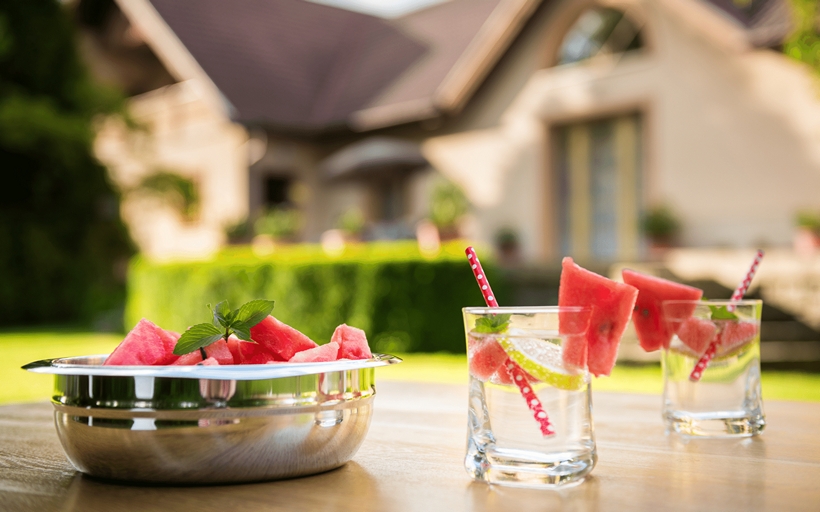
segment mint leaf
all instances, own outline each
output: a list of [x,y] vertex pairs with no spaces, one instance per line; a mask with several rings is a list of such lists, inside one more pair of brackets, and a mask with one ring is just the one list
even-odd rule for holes
[[474,332],[492,334],[504,332],[509,327],[511,314],[498,314],[479,318],[475,322]]
[[216,326],[221,326],[225,328],[228,328],[233,318],[230,308],[227,301],[220,301],[213,309],[213,324]]
[[241,340],[248,341],[252,341],[249,328],[245,328],[244,326],[235,326],[232,328],[234,334]]
[[729,311],[726,306],[709,306],[711,313],[711,320],[738,320],[737,315]]
[[269,315],[274,307],[274,301],[260,300],[249,301],[236,310],[232,312],[227,301],[220,301],[212,310],[212,324],[205,323],[194,325],[182,334],[174,349],[174,354],[183,355],[205,347],[221,339],[227,340],[232,333],[242,340],[251,341],[250,329]]
[[221,339],[225,334],[220,328],[208,323],[203,323],[194,325],[184,332],[178,340],[173,352],[176,355],[183,355],[205,347]]
[[272,311],[274,307],[274,301],[259,299],[244,303],[240,308],[233,312],[230,327],[234,329],[240,328],[248,330],[266,318]]

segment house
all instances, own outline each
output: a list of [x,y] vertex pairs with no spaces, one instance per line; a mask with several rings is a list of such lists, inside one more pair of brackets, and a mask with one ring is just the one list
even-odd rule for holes
[[351,208],[363,211],[373,237],[407,236],[428,211],[431,190],[444,179],[460,186],[473,206],[464,230],[470,237],[490,244],[501,230],[514,230],[525,261],[544,262],[568,253],[585,262],[645,258],[648,244],[639,222],[656,205],[668,206],[682,223],[681,243],[690,246],[786,245],[792,241],[794,215],[801,209],[820,207],[820,98],[812,73],[777,51],[793,27],[787,0],[452,0],[389,20],[299,0],[117,0],[101,23],[85,31],[84,45],[99,75],[130,84],[121,68],[147,70],[130,101],[132,117],[146,129],[130,130],[113,120],[101,127],[96,150],[124,190],[133,189],[146,175],[169,169],[195,182],[202,200],[198,219],[186,221],[149,197],[126,198],[123,209],[138,244],[155,257],[198,256],[219,248],[228,226],[277,206],[297,209],[302,215],[301,239],[315,242]]

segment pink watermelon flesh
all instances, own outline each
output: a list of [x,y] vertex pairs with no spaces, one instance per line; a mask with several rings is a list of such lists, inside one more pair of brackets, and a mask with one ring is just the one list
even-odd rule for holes
[[[230,350],[228,344],[225,340],[220,340],[204,348],[208,357],[205,361],[208,359],[213,359],[221,365],[231,365],[236,364],[233,355]],[[201,354],[199,350],[195,350],[178,358],[173,364],[176,365],[194,365],[203,362]]]
[[289,362],[319,362],[336,361],[340,348],[338,343],[332,341],[327,344],[299,352],[292,357]]
[[262,346],[260,344],[242,341],[239,341],[237,345],[240,359],[239,364],[265,364],[269,362],[282,362],[281,358],[272,353]]
[[220,364],[216,359],[212,357],[208,357],[208,358],[204,360],[201,364],[205,366],[219,366]]
[[[511,372],[507,369],[506,365],[502,364],[489,380],[493,383],[505,385],[515,385]],[[530,383],[536,383],[540,381],[527,372],[522,369],[521,370]]]
[[578,335],[565,335],[562,342],[562,360],[566,365],[578,368],[585,368],[587,364],[587,356],[588,346],[586,333]]
[[721,353],[726,353],[739,347],[753,340],[757,335],[759,330],[757,322],[737,321],[725,321],[721,335]]
[[717,326],[711,320],[694,317],[690,317],[688,320],[684,321],[678,330],[677,334],[681,341],[693,352],[699,356],[705,352],[711,342],[714,338],[717,331]]
[[170,331],[160,328],[160,332],[158,333],[162,341],[165,348],[166,352],[169,356],[170,360],[164,364],[170,364],[180,357],[173,353],[173,351],[179,338],[180,338],[180,334],[173,331]]
[[[559,288],[559,307],[586,307],[591,309],[589,326],[586,334],[587,354],[586,366],[594,376],[609,375],[616,362],[619,343],[634,308],[638,293],[637,289],[631,285],[615,282],[580,267],[570,257],[565,257],[562,262],[562,271]],[[570,341],[574,336],[568,336],[566,340],[570,346],[565,355],[564,363],[584,367],[579,364],[578,355],[583,350],[576,346],[580,341],[576,340]]]
[[275,355],[277,359],[288,361],[297,353],[319,346],[302,333],[272,316],[269,316],[261,322],[250,329],[251,338],[271,353]]
[[[700,300],[703,294],[702,290],[653,276],[643,274],[624,268],[622,275],[624,282],[637,288],[638,295],[632,318],[641,346],[645,351],[649,352],[668,347],[677,325],[671,324],[665,321],[661,305],[662,301],[671,300]],[[694,304],[685,306],[689,312],[681,311],[681,316],[677,318],[682,321],[691,316],[695,308]]]
[[227,341],[228,348],[232,355],[235,364],[241,364],[241,356],[240,349],[239,345],[240,341],[235,335],[231,335]]
[[341,324],[335,330],[331,338],[331,342],[338,343],[339,347],[338,359],[370,359],[372,356],[364,331],[355,327],[351,327],[345,324]]
[[118,345],[105,361],[104,365],[166,365],[175,361],[176,357],[172,352],[173,346],[168,350],[170,335],[162,329],[146,319],[142,319],[126,336],[124,340]]
[[494,339],[487,337],[476,337],[470,336],[468,349],[470,353],[469,362],[469,370],[472,375],[483,382],[488,380],[495,372],[500,370],[507,358],[507,354],[499,343]]

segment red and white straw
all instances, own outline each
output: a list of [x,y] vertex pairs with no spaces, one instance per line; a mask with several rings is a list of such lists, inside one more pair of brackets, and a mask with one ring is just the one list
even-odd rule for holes
[[[550,436],[555,434],[546,412],[534,391],[525,371],[517,364],[508,357],[504,363],[504,367],[508,370],[526,403],[538,423],[543,436]],[[466,248],[465,252],[485,301],[488,307],[495,308],[499,306],[473,247],[471,246]]]
[[[730,299],[730,304],[726,306],[728,311],[733,311],[737,308],[734,303],[741,300],[748,289],[764,255],[764,250],[758,250],[750,268],[743,280],[734,291]],[[721,341],[721,336],[717,335],[695,366],[690,375],[689,380],[693,382],[698,382],[709,363],[714,356]]]

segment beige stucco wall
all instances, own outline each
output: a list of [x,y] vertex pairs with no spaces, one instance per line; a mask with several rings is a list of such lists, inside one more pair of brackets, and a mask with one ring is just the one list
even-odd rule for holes
[[[136,243],[145,254],[157,259],[204,258],[216,251],[225,240],[224,228],[245,218],[248,212],[247,173],[249,161],[248,135],[242,127],[232,123],[203,99],[194,81],[186,81],[129,99],[128,110],[141,129],[128,129],[118,119],[109,119],[101,125],[95,144],[95,151],[99,159],[108,166],[111,177],[123,192],[122,213]],[[201,200],[201,209],[197,219],[185,220],[169,206],[153,197],[131,191],[142,179],[160,169],[172,172],[192,179],[198,188]]]
[[680,215],[684,228],[682,243],[694,246],[720,246],[783,245],[791,242],[795,211],[820,205],[820,91],[807,70],[773,51],[750,49],[738,27],[697,0],[661,0],[654,2],[616,2],[644,24],[648,51],[619,58],[599,58],[577,64],[550,68],[551,59],[568,27],[589,1],[565,0],[540,14],[509,52],[473,100],[462,119],[446,133],[426,140],[424,153],[437,169],[462,185],[476,207],[480,238],[489,242],[493,234],[505,224],[519,227],[525,256],[532,261],[555,255],[556,232],[548,217],[549,127],[556,124],[637,111],[644,115],[644,166],[646,204],[666,202]]

